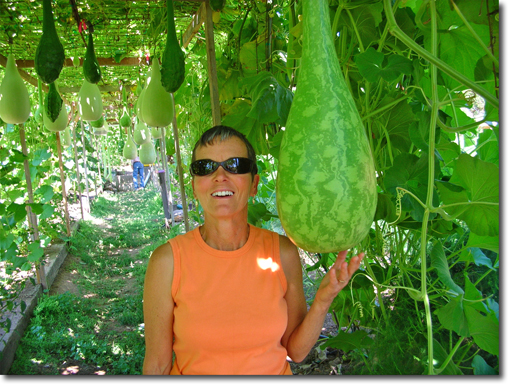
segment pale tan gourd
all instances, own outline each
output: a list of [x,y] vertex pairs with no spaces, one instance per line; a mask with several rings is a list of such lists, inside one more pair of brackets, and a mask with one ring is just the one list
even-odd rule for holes
[[4,122],[12,124],[20,124],[25,122],[28,118],[30,114],[30,103],[28,91],[18,71],[13,54],[9,54],[5,70],[4,76],[0,85],[0,117]]
[[83,120],[88,121],[95,121],[99,119],[102,115],[103,109],[103,105],[100,91],[97,85],[90,83],[85,79],[82,85],[78,94],[78,105],[79,113]]

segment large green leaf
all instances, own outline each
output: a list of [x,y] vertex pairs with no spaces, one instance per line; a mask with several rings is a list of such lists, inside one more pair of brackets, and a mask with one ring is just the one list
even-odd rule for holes
[[369,337],[367,332],[363,330],[358,330],[351,333],[345,332],[339,332],[337,336],[328,339],[321,345],[321,349],[328,347],[336,348],[341,350],[347,353],[355,349],[361,349],[359,348],[369,347],[374,341]]
[[360,74],[370,82],[375,82],[382,78],[386,81],[392,82],[402,75],[408,75],[413,73],[413,66],[412,61],[403,56],[394,54],[387,57],[387,61],[385,67],[383,64],[385,57],[383,53],[376,51],[372,46],[364,52],[354,57]]
[[494,252],[499,253],[499,236],[481,236],[471,232],[467,242],[466,247],[469,248],[476,247],[489,250]]
[[439,277],[441,282],[443,283],[456,294],[463,294],[464,291],[454,282],[451,276],[449,269],[448,263],[444,252],[443,247],[440,241],[436,241],[432,249],[430,254],[431,262],[431,266],[435,268]]
[[[405,189],[413,193],[419,199],[425,203],[427,198],[428,164],[428,158],[427,153],[422,153],[421,157],[407,153],[402,153],[394,158],[394,165],[385,172],[384,177],[384,183],[386,190],[395,196],[397,194],[396,189],[398,187]],[[405,194],[402,199],[402,210],[411,212],[412,217],[417,221],[422,221],[424,210],[423,206],[414,198],[410,194]],[[438,206],[438,195],[435,193],[433,197],[433,205]],[[439,174],[439,163],[435,161],[435,175]],[[431,213],[430,219],[434,218],[437,214]]]
[[468,321],[469,331],[475,342],[480,348],[494,355],[499,355],[499,346],[500,340],[499,323],[496,316],[492,314],[488,314],[485,316],[475,309],[469,306],[465,306],[465,315]]
[[447,329],[455,332],[459,335],[465,337],[470,336],[469,327],[467,319],[465,316],[463,302],[463,294],[461,294],[455,298],[452,298],[449,303],[433,312],[438,316],[438,318],[442,326]]
[[481,236],[495,236],[499,235],[499,168],[494,164],[486,162],[466,154],[461,154],[458,158],[455,163],[454,173],[449,182],[465,190],[456,191],[449,189],[449,184],[437,183],[443,203],[452,206],[444,207],[447,213],[466,222],[471,231]]
[[472,362],[472,366],[474,369],[474,375],[498,375],[498,374],[495,370],[495,369],[488,365],[484,359],[479,355],[477,355],[473,358]]

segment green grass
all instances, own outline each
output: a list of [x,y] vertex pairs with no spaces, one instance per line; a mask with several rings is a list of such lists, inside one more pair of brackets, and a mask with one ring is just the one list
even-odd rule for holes
[[101,372],[111,375],[141,374],[144,355],[144,330],[142,304],[144,277],[149,256],[154,249],[172,236],[164,227],[162,204],[159,191],[148,189],[137,193],[103,194],[92,203],[92,221],[81,221],[79,231],[71,237],[68,252],[75,257],[65,268],[74,274],[78,294],[66,293],[42,296],[17,350],[15,359],[9,374],[61,374],[68,365],[78,367],[78,374],[90,374]]

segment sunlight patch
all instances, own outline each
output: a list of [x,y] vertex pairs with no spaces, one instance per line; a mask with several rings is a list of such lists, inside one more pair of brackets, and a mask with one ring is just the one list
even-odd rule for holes
[[257,263],[260,268],[264,270],[269,269],[273,272],[277,271],[279,269],[279,265],[275,262],[273,261],[271,257],[270,257],[266,259],[262,258],[257,258]]

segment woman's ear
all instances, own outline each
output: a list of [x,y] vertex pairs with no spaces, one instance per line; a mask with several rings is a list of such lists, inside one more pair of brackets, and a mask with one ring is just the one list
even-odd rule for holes
[[250,196],[252,196],[252,197],[256,196],[258,190],[259,176],[257,173],[254,177],[253,175],[252,187],[250,192]]

